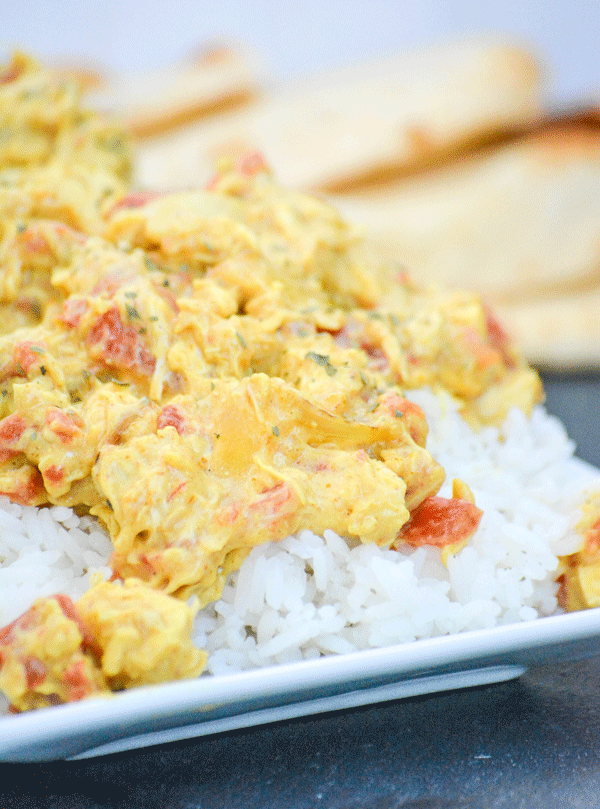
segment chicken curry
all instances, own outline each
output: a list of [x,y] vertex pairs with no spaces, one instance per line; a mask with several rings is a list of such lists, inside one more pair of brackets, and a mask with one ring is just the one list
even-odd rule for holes
[[460,403],[465,418],[475,424],[499,423],[513,405],[528,411],[541,399],[541,384],[476,295],[416,285],[401,266],[380,263],[365,251],[359,235],[325,201],[278,187],[258,154],[221,168],[204,189],[163,194],[130,191],[131,164],[125,135],[101,119],[81,111],[75,90],[19,54],[0,76],[0,114],[5,135],[0,146],[0,493],[27,505],[61,504],[98,518],[111,534],[113,580],[98,582],[76,603],[62,595],[36,601],[31,610],[0,632],[0,685],[18,711],[147,683],[198,675],[205,659],[189,640],[194,609],[217,599],[229,573],[238,568],[253,547],[308,527],[384,546],[430,543],[453,553],[469,539],[481,516],[466,486],[456,480],[452,500],[437,496],[445,471],[426,449],[427,426],[423,411],[410,401],[410,390],[424,385],[450,392]]

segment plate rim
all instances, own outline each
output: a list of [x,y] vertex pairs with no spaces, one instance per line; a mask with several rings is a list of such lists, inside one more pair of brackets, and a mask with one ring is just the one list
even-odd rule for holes
[[[142,739],[156,731],[198,726],[200,736],[204,724],[226,719],[240,727],[257,723],[244,721],[243,717],[259,718],[261,711],[285,713],[284,706],[296,706],[297,716],[306,713],[314,700],[327,699],[334,709],[344,695],[356,694],[354,705],[372,703],[375,690],[381,687],[421,682],[421,687],[430,686],[436,676],[443,691],[443,676],[454,675],[455,687],[465,687],[475,671],[512,667],[523,671],[530,666],[550,661],[567,660],[572,661],[600,653],[600,607],[542,617],[349,653],[256,668],[232,674],[204,675],[194,679],[142,687],[119,693],[14,715],[0,715],[0,761],[47,761],[76,756],[138,736]],[[575,456],[568,460],[580,471],[590,473],[589,482],[581,481],[582,493],[600,474],[600,470]],[[388,689],[391,699],[402,697],[402,688]]]
[[[559,659],[574,661],[600,652],[600,607],[587,610],[419,640],[408,643],[248,670],[232,674],[202,676],[196,679],[146,686],[106,697],[96,697],[80,702],[0,717],[0,761],[38,761],[72,757],[128,737],[145,736],[150,732],[203,724],[225,718],[242,720],[249,713],[291,705],[308,706],[316,699],[331,698],[335,699],[345,694],[356,693],[365,699],[356,701],[355,705],[371,703],[373,690],[396,683],[423,682],[429,677],[460,675],[467,680],[470,672],[493,668],[516,667],[524,671],[528,666]],[[467,687],[458,680],[451,687]]]

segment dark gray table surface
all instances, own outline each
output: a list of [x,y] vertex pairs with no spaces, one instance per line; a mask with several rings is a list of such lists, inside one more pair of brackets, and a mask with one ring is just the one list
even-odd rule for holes
[[[565,665],[534,668],[515,681],[317,716],[96,759],[38,765],[0,764],[0,809],[103,809],[107,807],[156,809],[309,809],[313,807],[379,809],[450,809],[454,807],[529,809],[600,808],[600,657]],[[578,455],[600,467],[600,375],[545,376],[548,410],[561,418],[578,445]]]

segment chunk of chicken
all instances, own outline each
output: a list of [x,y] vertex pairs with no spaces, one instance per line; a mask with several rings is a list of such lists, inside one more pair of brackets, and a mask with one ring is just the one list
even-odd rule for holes
[[99,582],[74,604],[68,596],[60,595],[36,600],[28,611],[0,631],[0,686],[10,699],[13,710],[20,711],[74,701],[136,686],[197,676],[205,667],[206,655],[191,644],[193,610],[184,603],[134,580],[121,583]]

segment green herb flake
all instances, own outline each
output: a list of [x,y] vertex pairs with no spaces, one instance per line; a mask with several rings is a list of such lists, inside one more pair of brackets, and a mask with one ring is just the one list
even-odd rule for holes
[[137,293],[134,291],[128,291],[124,293],[124,296],[128,298],[133,298],[134,300],[137,296]]
[[42,375],[46,375],[47,370],[46,369],[44,365],[41,365],[40,367],[40,371]]
[[151,271],[155,271],[159,270],[159,268],[157,264],[151,259],[147,256],[144,256],[144,263],[146,267],[147,270]]
[[330,362],[329,356],[320,354],[313,352],[308,352],[305,358],[310,359],[319,365],[324,368],[328,376],[334,376],[337,372],[337,368],[334,367]]
[[135,307],[128,304],[126,306],[127,315],[130,320],[135,319],[140,319],[140,315],[136,307]]
[[103,133],[97,136],[96,141],[99,148],[117,152],[121,151],[123,147],[123,141],[117,136],[108,136]]
[[380,403],[379,401],[375,401],[367,410],[367,413],[369,413],[373,412],[378,408]]
[[280,436],[280,431],[278,426],[276,425],[272,427],[272,431],[275,436],[278,437]]
[[394,409],[394,414],[396,418],[402,418],[404,414],[403,412],[396,409]]
[[235,333],[237,338],[240,343],[240,344],[244,349],[248,347],[247,346],[246,342],[243,337],[240,333],[236,331]]

